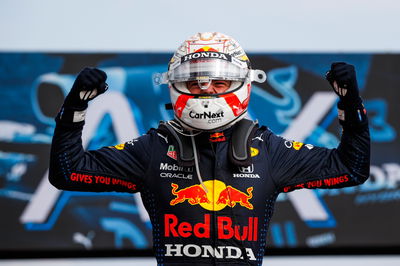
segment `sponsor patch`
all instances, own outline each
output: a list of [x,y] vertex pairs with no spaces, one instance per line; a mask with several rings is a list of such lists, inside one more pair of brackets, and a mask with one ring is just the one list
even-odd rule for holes
[[350,181],[350,179],[348,175],[341,175],[343,176],[331,177],[327,178],[318,180],[306,181],[308,182],[293,185],[287,186],[282,189],[283,192],[289,192],[297,189],[308,188],[308,189],[321,188],[333,187],[341,185]]
[[210,112],[196,113],[192,111],[190,111],[189,114],[190,117],[196,119],[211,119],[224,117],[224,112],[222,111],[215,113]]
[[293,141],[293,148],[296,150],[300,150],[300,149],[303,145],[303,143],[299,142]]
[[255,173],[253,173],[254,171],[254,166],[252,163],[252,165],[245,167],[239,167],[239,172],[241,173],[233,173],[233,177],[236,178],[260,178],[259,174]]
[[288,149],[292,148],[296,150],[300,150],[303,146],[303,145],[309,149],[309,150],[313,148],[314,146],[310,144],[308,144],[304,145],[304,143],[291,140],[286,140],[284,143],[284,144]]
[[[173,237],[178,238],[194,236],[198,238],[212,238],[217,237],[217,239],[225,240],[234,239],[244,241],[258,241],[258,217],[248,217],[246,222],[240,224],[236,224],[236,219],[232,219],[232,217],[226,216],[213,216],[211,220],[211,214],[204,214],[203,221],[199,221],[196,223],[192,223],[188,221],[184,221],[174,214],[164,214],[164,221],[165,228],[164,237]],[[216,217],[218,228],[215,236],[213,235],[211,229],[212,228],[211,223]]]
[[115,149],[119,150],[123,150],[125,148],[125,144],[123,143],[121,144],[120,144],[113,146]]
[[181,58],[181,63],[185,63],[184,62],[196,59],[205,59],[203,58],[210,59],[212,58],[217,59],[221,59],[227,61],[232,61],[232,56],[228,54],[218,52],[210,51],[200,51],[198,52],[197,52],[189,54],[186,55]]
[[304,146],[306,147],[310,150],[314,148],[315,147],[311,144],[305,144]]
[[251,147],[250,148],[251,157],[254,157],[258,155],[259,154],[259,150],[257,148]]
[[137,189],[136,184],[133,183],[129,181],[117,178],[105,176],[95,175],[91,175],[80,173],[76,173],[74,172],[70,174],[69,179],[70,181],[75,182],[89,184],[99,184],[112,186],[117,187],[123,187],[129,190],[130,191],[136,191]]
[[167,157],[168,156],[173,159],[176,160],[177,160],[177,153],[175,149],[174,145],[169,145],[167,153]]
[[255,261],[256,258],[252,249],[250,248],[244,248],[243,250],[238,247],[232,246],[218,246],[214,247],[210,245],[203,245],[189,244],[185,245],[181,244],[165,244],[165,257],[192,257],[190,258],[198,257],[204,258],[213,257],[219,259],[243,259],[245,255],[249,260]]
[[193,177],[193,167],[185,167],[179,166],[175,164],[161,163],[160,166],[160,170],[164,172],[160,172],[160,177],[165,178],[173,178],[188,179],[192,179]]

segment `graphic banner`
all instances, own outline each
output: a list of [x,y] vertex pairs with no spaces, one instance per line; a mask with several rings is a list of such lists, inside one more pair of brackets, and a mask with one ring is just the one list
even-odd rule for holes
[[[148,129],[156,127],[160,120],[173,120],[173,112],[165,110],[165,104],[170,102],[168,86],[154,84],[154,74],[166,71],[171,54],[164,53],[108,54],[55,54],[33,53],[0,53],[0,212],[0,251],[11,250],[76,250],[151,249],[152,245],[150,221],[138,194],[118,193],[96,193],[60,191],[51,186],[48,181],[49,150],[55,124],[54,119],[77,74],[85,66],[95,66],[107,72],[109,91],[101,96],[101,104],[94,102],[90,103],[82,139],[86,150],[119,144],[146,133]],[[369,115],[372,144],[371,176],[369,180],[361,186],[334,190],[301,190],[279,195],[267,237],[267,247],[281,248],[362,247],[400,246],[400,215],[398,209],[400,198],[400,145],[398,134],[400,127],[398,98],[400,100],[400,55],[392,54],[249,54],[253,68],[264,70],[267,74],[267,83],[253,84],[249,112],[249,116],[272,129],[275,133],[302,143],[334,148],[338,145],[341,129],[337,121],[336,98],[322,96],[321,92],[333,92],[324,76],[332,62],[343,61],[355,65],[362,97]]]

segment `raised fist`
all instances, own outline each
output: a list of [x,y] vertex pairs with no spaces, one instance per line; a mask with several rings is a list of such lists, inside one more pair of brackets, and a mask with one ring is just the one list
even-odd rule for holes
[[360,101],[355,69],[354,66],[343,62],[336,62],[331,64],[331,69],[327,72],[326,77],[336,93],[344,104],[348,104],[357,103]]
[[105,92],[109,88],[106,82],[107,76],[105,72],[96,68],[90,68],[86,67],[79,73],[71,89],[64,102],[64,106],[72,107],[79,109],[86,109],[88,105],[88,101],[92,100],[97,96]]

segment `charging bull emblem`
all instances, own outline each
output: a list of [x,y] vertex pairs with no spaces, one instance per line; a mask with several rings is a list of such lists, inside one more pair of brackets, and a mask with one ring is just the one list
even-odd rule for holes
[[201,203],[210,203],[210,202],[207,197],[207,195],[205,191],[201,185],[194,185],[177,191],[178,187],[178,185],[173,183],[171,185],[173,189],[171,190],[172,194],[177,197],[176,198],[172,200],[171,199],[170,205],[176,205],[176,204],[184,202],[186,199],[192,205],[198,204]]
[[227,186],[220,194],[216,204],[226,204],[231,207],[233,207],[238,203],[242,206],[247,208],[251,210],[253,209],[253,205],[249,202],[249,199],[251,199],[253,195],[252,196],[253,187],[251,187],[247,188],[247,194],[231,186]]
[[253,187],[248,187],[246,190],[247,193],[240,191],[240,190],[229,185],[227,187],[224,182],[217,180],[209,180],[204,182],[204,185],[207,189],[207,193],[201,184],[191,186],[178,190],[178,185],[174,183],[171,184],[172,188],[171,194],[175,196],[169,203],[173,206],[179,203],[183,203],[187,200],[191,205],[199,205],[205,209],[213,211],[219,211],[228,206],[232,208],[239,205],[253,211],[254,207],[250,202],[253,196]]

